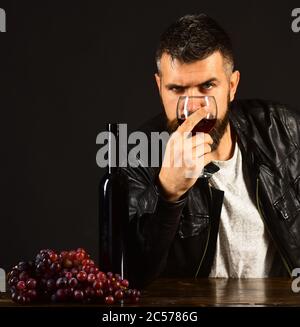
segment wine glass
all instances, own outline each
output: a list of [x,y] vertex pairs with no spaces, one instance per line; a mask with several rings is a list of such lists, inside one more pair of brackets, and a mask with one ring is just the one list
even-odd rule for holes
[[[208,133],[214,126],[217,120],[217,106],[215,98],[212,96],[180,96],[178,100],[176,112],[177,116],[177,120],[180,126],[187,118],[197,110],[203,110],[204,116],[194,127],[191,132],[194,136],[198,132]],[[202,178],[209,178],[212,174],[204,167],[199,177]]]
[[180,96],[178,100],[177,107],[177,119],[180,126],[185,120],[185,119],[197,110],[203,110],[205,113],[205,117],[201,120],[195,125],[192,131],[192,135],[194,135],[198,132],[202,132],[207,133],[212,129],[216,122],[217,118],[217,105],[214,96]]

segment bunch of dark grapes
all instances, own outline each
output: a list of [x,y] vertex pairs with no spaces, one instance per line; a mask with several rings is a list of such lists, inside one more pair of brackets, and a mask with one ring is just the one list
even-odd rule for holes
[[29,303],[37,299],[37,282],[35,278],[31,278],[34,276],[34,266],[32,262],[20,262],[12,268],[8,275],[8,284],[10,288],[12,300],[19,303]]
[[100,270],[84,249],[80,248],[75,251],[63,251],[59,253],[49,249],[40,251],[36,256],[34,262],[21,262],[12,268],[8,275],[8,283],[13,301],[22,304],[30,303],[36,301],[69,302],[80,302],[82,303],[101,302],[109,305],[117,303],[138,303],[141,293],[135,289],[129,289],[129,283],[127,279],[122,279],[120,275],[109,272],[105,273]]

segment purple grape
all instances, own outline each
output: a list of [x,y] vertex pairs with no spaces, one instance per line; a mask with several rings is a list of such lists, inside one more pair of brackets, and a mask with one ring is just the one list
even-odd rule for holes
[[78,280],[76,278],[72,277],[73,278],[69,279],[68,283],[70,287],[71,286],[73,288],[75,288],[78,284]]
[[19,271],[20,272],[26,271],[30,269],[30,265],[26,262],[22,261],[18,263],[17,268]]
[[37,281],[35,279],[31,278],[30,278],[26,281],[26,285],[28,289],[35,289],[37,285]]
[[54,290],[55,290],[56,286],[56,281],[53,279],[48,279],[46,283],[46,286],[47,290],[51,291]]
[[27,302],[28,302],[25,296],[20,294],[18,296],[17,294],[16,301],[17,303],[24,304]]
[[68,286],[68,279],[65,277],[61,277],[57,279],[56,283],[56,287],[59,288],[64,288]]
[[61,266],[59,262],[54,262],[50,265],[50,269],[53,273],[57,273],[61,271]]
[[66,297],[67,297],[66,294],[65,289],[60,288],[60,289],[57,290],[55,294],[56,298],[56,299],[58,302],[62,302],[65,301]]
[[87,278],[87,273],[84,271],[79,271],[79,274],[78,272],[77,277],[78,281],[85,281]]
[[74,300],[78,301],[82,301],[84,298],[84,294],[82,290],[75,290],[73,294],[73,296]]
[[104,300],[106,304],[111,305],[114,303],[114,297],[110,295],[111,296],[106,296]]
[[87,298],[91,298],[91,299],[95,297],[96,296],[96,292],[95,292],[94,288],[93,288],[90,286],[88,286],[85,290],[84,292]]
[[120,289],[116,291],[114,295],[115,299],[120,300],[122,300],[124,298],[124,294],[122,290]]
[[15,277],[13,277],[8,280],[8,284],[9,286],[13,286],[17,284],[19,280],[18,279],[18,278],[14,276]]
[[24,290],[26,287],[26,285],[24,281],[19,281],[17,284],[17,289],[22,290]]
[[35,289],[30,289],[27,291],[27,295],[30,299],[30,300],[34,301],[37,297],[37,293]]

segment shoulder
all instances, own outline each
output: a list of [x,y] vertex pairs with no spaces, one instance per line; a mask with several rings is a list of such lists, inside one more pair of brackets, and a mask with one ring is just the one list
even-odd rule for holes
[[293,108],[289,105],[282,103],[270,100],[254,99],[244,99],[242,100],[236,100],[231,103],[231,109],[233,116],[238,116],[242,119],[248,120],[255,119],[267,119],[272,116],[273,117],[283,118],[287,116],[291,116],[299,119],[299,113]]
[[265,152],[269,152],[272,149],[277,152],[280,147],[286,152],[295,150],[300,148],[300,119],[299,112],[288,105],[279,102],[257,99],[246,100],[237,100],[231,103],[230,112],[230,118],[232,123],[241,133],[247,139],[253,142]]
[[242,129],[252,129],[280,126],[285,129],[292,130],[296,131],[299,127],[300,119],[300,111],[297,110],[289,105],[282,103],[268,100],[254,99],[247,99],[243,100],[236,100],[231,103],[230,110],[230,116],[233,121]]

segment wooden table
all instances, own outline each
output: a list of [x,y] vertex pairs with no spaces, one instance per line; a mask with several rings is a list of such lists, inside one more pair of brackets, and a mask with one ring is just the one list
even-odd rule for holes
[[[292,280],[290,279],[209,279],[159,279],[155,281],[142,292],[142,298],[136,307],[168,307],[173,306],[206,307],[227,306],[231,307],[238,306],[272,306],[289,306],[300,307],[300,293],[294,293],[291,288]],[[12,302],[7,295],[0,297],[0,307],[7,307],[20,306]],[[83,306],[80,304],[46,304],[38,303],[30,306],[38,307]],[[96,304],[89,304],[88,306],[99,307],[102,305]]]
[[152,306],[200,306],[204,307],[209,306],[300,306],[300,293],[294,293],[291,288],[292,280],[288,279],[217,279],[207,278],[209,279],[187,280],[171,280],[173,279],[158,280],[155,282],[144,291],[143,305]]

